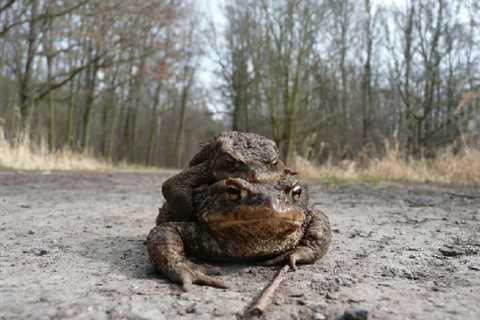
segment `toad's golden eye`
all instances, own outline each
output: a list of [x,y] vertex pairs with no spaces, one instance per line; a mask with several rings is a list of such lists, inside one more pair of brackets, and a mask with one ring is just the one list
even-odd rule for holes
[[236,161],[235,160],[233,157],[227,154],[225,154],[223,158],[223,159],[226,163],[228,165],[234,165]]
[[294,201],[298,201],[301,195],[302,191],[302,187],[300,185],[296,185],[296,186],[292,188],[291,192],[291,196]]
[[226,189],[226,196],[228,200],[233,201],[238,201],[242,199],[244,191],[242,190],[232,186],[228,186]]

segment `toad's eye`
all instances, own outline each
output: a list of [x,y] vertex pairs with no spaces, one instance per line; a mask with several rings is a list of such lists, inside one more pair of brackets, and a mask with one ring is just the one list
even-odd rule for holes
[[228,200],[233,201],[239,201],[244,197],[245,193],[245,191],[238,188],[232,186],[228,186],[226,189],[226,196]]
[[297,185],[290,191],[291,195],[291,196],[294,201],[298,201],[302,193],[302,187],[299,185]]
[[279,158],[274,158],[271,160],[271,164],[274,166],[276,166],[277,165],[279,160],[277,159]]
[[240,170],[244,168],[245,164],[244,162],[229,155],[225,155],[223,159],[224,159],[224,165],[226,170]]
[[224,161],[229,165],[234,165],[236,161],[235,160],[234,158],[229,155],[225,155],[224,157]]

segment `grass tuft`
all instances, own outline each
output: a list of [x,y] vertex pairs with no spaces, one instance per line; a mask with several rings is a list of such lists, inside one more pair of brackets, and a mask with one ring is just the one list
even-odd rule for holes
[[325,179],[330,186],[331,181],[335,181],[335,185],[339,180],[359,180],[368,182],[377,183],[383,180],[404,180],[420,182],[430,182],[456,184],[480,184],[480,150],[466,146],[462,152],[455,154],[448,150],[439,155],[433,159],[407,160],[402,157],[399,147],[395,147],[388,150],[386,154],[383,158],[369,160],[367,165],[362,166],[358,163],[354,161],[343,161],[335,165],[329,163],[320,166],[316,166],[310,162],[302,158],[297,158],[294,166],[301,176],[305,178],[316,178]]
[[131,171],[152,169],[144,167],[131,165],[123,163],[119,164],[115,164],[96,158],[89,154],[80,153],[65,149],[50,153],[44,140],[39,146],[35,146],[26,135],[14,144],[8,141],[5,137],[2,129],[0,126],[0,169],[27,170],[58,170],[65,171],[69,170],[102,171],[122,170]]

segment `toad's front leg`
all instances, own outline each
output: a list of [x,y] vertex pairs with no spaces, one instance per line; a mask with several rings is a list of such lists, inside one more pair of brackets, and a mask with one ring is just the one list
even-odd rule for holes
[[327,253],[331,240],[331,231],[328,217],[321,211],[317,209],[313,209],[309,211],[311,219],[306,228],[304,235],[295,249],[292,251],[272,259],[263,263],[266,265],[273,265],[288,262],[288,263],[292,269],[296,269],[296,264],[309,264],[314,262],[322,257]]
[[159,271],[167,278],[175,282],[182,284],[184,290],[188,291],[192,283],[211,286],[221,288],[227,288],[227,285],[221,279],[208,275],[208,271],[205,267],[195,264],[188,260],[185,254],[184,234],[188,232],[195,232],[196,229],[194,223],[169,222],[161,224],[152,229],[147,238],[147,248],[151,263]]

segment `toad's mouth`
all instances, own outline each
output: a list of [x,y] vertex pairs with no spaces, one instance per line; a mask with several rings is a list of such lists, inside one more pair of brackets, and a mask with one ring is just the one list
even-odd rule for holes
[[259,207],[241,206],[234,210],[229,212],[222,211],[210,212],[204,216],[205,221],[211,233],[216,240],[225,257],[245,259],[263,257],[282,253],[292,248],[298,241],[302,232],[302,225],[306,218],[302,210],[291,208],[280,211],[265,207]]
[[284,229],[296,230],[302,225],[305,219],[305,214],[300,210],[294,209],[290,209],[279,211],[268,208],[241,206],[230,212],[220,211],[209,212],[203,216],[204,221],[212,228],[218,230],[220,229],[243,228],[250,226],[255,228],[270,227],[280,227]]

